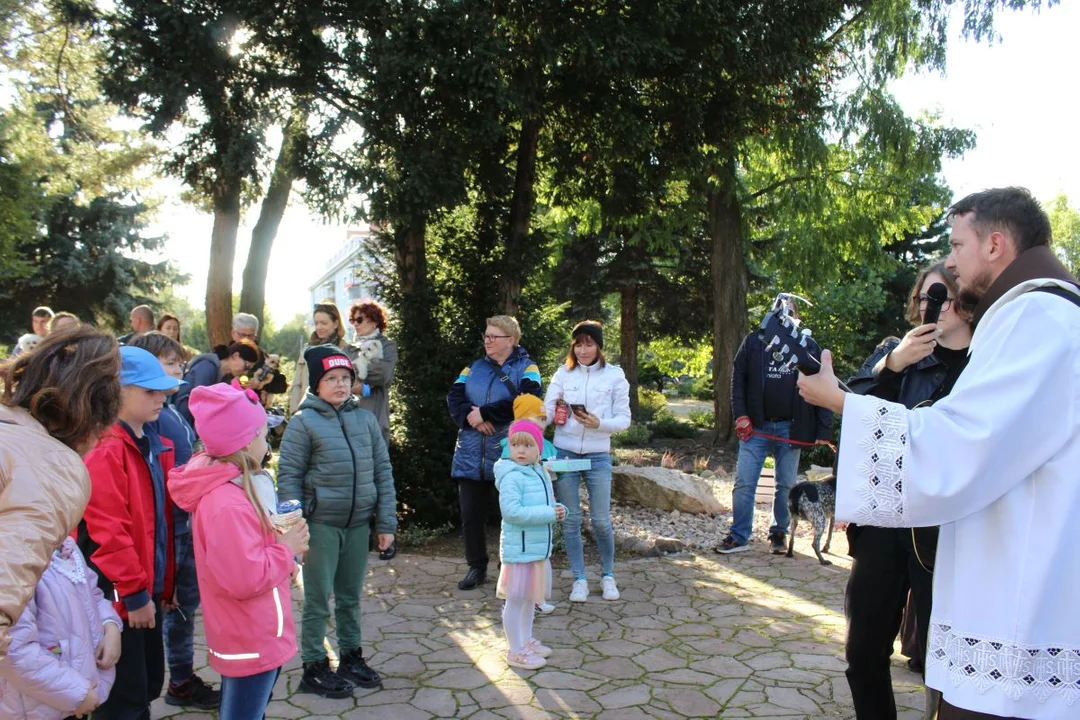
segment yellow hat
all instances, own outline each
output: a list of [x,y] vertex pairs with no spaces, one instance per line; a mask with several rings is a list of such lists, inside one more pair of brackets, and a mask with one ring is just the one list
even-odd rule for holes
[[513,406],[514,419],[516,420],[540,417],[546,419],[545,407],[542,400],[534,395],[525,393],[517,396],[514,401]]

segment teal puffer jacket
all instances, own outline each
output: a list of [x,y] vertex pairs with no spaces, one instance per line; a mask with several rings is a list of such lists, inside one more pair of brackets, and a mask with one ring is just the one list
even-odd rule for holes
[[367,524],[374,513],[377,517],[376,530],[379,534],[396,532],[396,497],[389,455],[376,417],[372,413],[357,406],[355,396],[351,397],[338,409],[309,392],[301,403],[298,412],[290,419],[281,444],[278,477],[278,500],[301,500],[304,516],[308,521],[344,528]]
[[509,459],[500,459],[495,463],[494,468],[502,518],[500,558],[503,563],[525,563],[548,559],[552,555],[553,533],[552,525],[556,520],[554,494],[551,481],[546,472],[538,465],[522,466]]

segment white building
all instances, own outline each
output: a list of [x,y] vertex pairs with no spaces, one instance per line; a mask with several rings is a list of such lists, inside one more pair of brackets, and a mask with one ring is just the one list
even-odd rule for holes
[[351,336],[352,330],[348,323],[348,308],[353,300],[375,296],[374,289],[365,284],[364,274],[365,262],[371,251],[369,245],[374,233],[368,225],[362,228],[351,228],[347,231],[345,244],[327,261],[326,269],[316,282],[309,286],[309,290],[312,306],[328,299],[332,300],[342,312],[348,334]]

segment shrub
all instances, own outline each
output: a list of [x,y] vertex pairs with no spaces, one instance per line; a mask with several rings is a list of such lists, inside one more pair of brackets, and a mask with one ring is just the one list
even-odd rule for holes
[[614,446],[621,447],[632,445],[646,445],[651,439],[652,435],[648,427],[642,423],[632,423],[628,429],[622,432],[614,433],[611,437],[611,441]]
[[711,375],[707,375],[696,378],[692,381],[689,395],[698,400],[709,401],[713,401],[713,381]]
[[689,422],[695,427],[703,429],[713,429],[715,424],[714,414],[711,410],[707,411],[703,410],[691,410],[689,414]]
[[659,438],[684,439],[695,437],[697,431],[688,423],[681,421],[669,412],[665,410],[657,415],[656,419],[649,425],[654,437]]
[[638,391],[639,405],[639,417],[636,419],[642,422],[648,422],[656,418],[658,413],[667,408],[667,399],[661,392],[645,388],[639,387]]
[[401,548],[414,549],[422,547],[430,542],[441,538],[453,531],[454,525],[448,522],[438,526],[430,526],[422,522],[412,522],[400,527],[395,537],[396,541]]

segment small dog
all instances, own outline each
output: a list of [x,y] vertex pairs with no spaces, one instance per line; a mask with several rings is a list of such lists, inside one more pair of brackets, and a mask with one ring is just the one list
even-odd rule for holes
[[31,352],[42,342],[43,338],[37,334],[31,333],[21,335],[17,343],[18,353],[23,354]]
[[362,380],[366,379],[370,361],[383,358],[383,347],[381,341],[377,339],[370,339],[362,342],[358,347],[358,354],[354,361],[354,366],[356,371],[357,379]]
[[[814,527],[813,549],[822,565],[832,565],[831,561],[824,559],[823,554],[829,551],[834,524],[836,496],[836,476],[830,476],[818,481],[807,481],[796,484],[790,491],[788,502],[792,520],[792,528],[786,557],[793,557],[796,530],[799,518],[809,521]],[[820,549],[820,542],[827,523],[828,527],[828,535],[824,548]]]
[[267,354],[262,365],[252,373],[251,379],[256,386],[260,388],[267,383],[280,368],[280,355],[276,354]]

